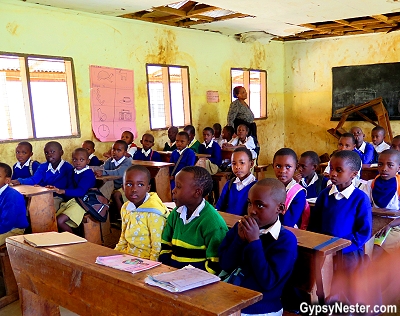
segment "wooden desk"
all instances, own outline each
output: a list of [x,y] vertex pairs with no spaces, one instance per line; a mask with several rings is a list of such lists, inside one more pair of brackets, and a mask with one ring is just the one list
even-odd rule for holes
[[364,164],[362,165],[361,174],[361,179],[366,180],[366,181],[369,180],[375,179],[375,177],[379,174],[378,169],[377,167],[371,167],[371,165],[369,164]]
[[174,166],[174,163],[159,162],[149,161],[136,160],[132,160],[132,165],[140,165],[146,167],[150,172],[152,178],[154,178],[155,182],[156,191],[158,195],[163,202],[167,202],[172,201],[169,171],[169,167]]
[[120,179],[123,177],[119,176],[103,175],[105,176],[96,177],[96,186],[107,199],[110,200],[112,193],[114,190],[114,180]]
[[[289,227],[284,227],[293,233],[297,237],[298,251],[298,256],[294,270],[292,275],[292,279],[295,287],[307,292],[311,297],[311,303],[318,303],[323,304],[326,297],[330,295],[333,273],[334,269],[333,262],[333,256],[337,255],[341,256],[341,250],[352,244],[349,240],[343,239],[332,240],[332,236],[325,235],[297,229]],[[219,212],[227,224],[228,228],[233,227],[237,221],[242,217],[224,212]]]
[[379,231],[384,227],[391,223],[394,219],[394,218],[385,217],[383,216],[375,215],[373,210],[372,223],[372,230],[370,239],[365,243],[364,247],[364,251],[372,260],[372,256],[374,244],[375,234]]
[[171,293],[162,289],[145,284],[144,279],[149,273],[154,274],[170,271],[175,269],[164,265],[140,273],[132,274],[96,264],[94,259],[98,256],[121,254],[114,250],[90,243],[86,243],[42,248],[34,248],[23,242],[23,236],[7,238],[7,247],[10,257],[12,266],[21,294],[21,308],[24,316],[35,315],[59,315],[59,305],[83,316],[88,315],[140,315],[144,316],[163,315],[221,315],[240,314],[240,310],[262,299],[261,293],[222,282],[208,285],[181,293]]
[[57,227],[56,214],[54,207],[53,193],[55,190],[43,187],[39,187],[27,185],[17,185],[12,187],[20,192],[27,200],[27,209],[29,217],[32,233],[54,231],[58,231]]
[[239,146],[233,146],[231,147],[226,147],[221,150],[222,160],[226,160],[225,159],[230,161],[231,159],[231,158],[233,151]]

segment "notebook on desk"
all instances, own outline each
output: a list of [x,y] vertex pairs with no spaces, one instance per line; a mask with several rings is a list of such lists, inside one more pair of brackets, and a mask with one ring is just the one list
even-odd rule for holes
[[24,240],[29,244],[34,247],[42,247],[62,245],[73,244],[87,242],[87,240],[83,238],[68,232],[64,232],[60,233],[56,232],[46,232],[42,233],[37,233],[24,235]]

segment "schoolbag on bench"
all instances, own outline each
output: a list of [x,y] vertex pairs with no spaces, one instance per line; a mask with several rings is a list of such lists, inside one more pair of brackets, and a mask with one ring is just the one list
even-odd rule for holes
[[105,222],[107,219],[109,207],[108,203],[109,203],[108,199],[101,193],[99,189],[93,188],[88,190],[88,192],[81,198],[75,198],[78,204],[88,213],[95,219],[100,222]]

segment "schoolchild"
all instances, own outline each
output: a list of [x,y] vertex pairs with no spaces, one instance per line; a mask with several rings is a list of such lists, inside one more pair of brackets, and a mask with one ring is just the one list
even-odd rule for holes
[[171,190],[175,187],[175,175],[183,168],[187,166],[194,166],[196,161],[196,156],[194,151],[188,150],[189,138],[188,134],[185,132],[179,132],[176,137],[176,145],[177,149],[173,151],[170,158],[170,162],[176,165],[170,168],[170,172]]
[[142,149],[138,149],[133,156],[132,159],[135,160],[152,161],[161,162],[161,155],[157,152],[151,149],[154,145],[154,136],[151,134],[147,133],[142,136],[142,138],[140,142],[142,146]]
[[70,176],[70,180],[66,189],[62,189],[52,186],[47,186],[56,190],[57,194],[64,195],[67,202],[61,203],[60,207],[56,214],[59,231],[63,232],[64,231],[73,232],[72,228],[76,228],[80,225],[85,214],[85,210],[79,205],[75,198],[82,198],[87,192],[91,188],[95,187],[96,180],[94,172],[88,167],[89,159],[89,154],[87,150],[83,148],[76,148],[72,154],[72,163],[74,167],[73,171]]
[[121,215],[122,223],[120,240],[114,249],[122,252],[131,254],[138,257],[157,261],[161,248],[161,235],[166,222],[168,212],[166,207],[156,193],[150,192],[150,182],[151,176],[149,170],[142,166],[135,165],[128,168],[125,173],[123,181],[125,195],[128,200],[121,208]]
[[355,150],[359,155],[363,164],[369,164],[373,163],[374,155],[374,148],[371,144],[364,141],[365,135],[361,129],[362,128],[356,127],[352,127],[350,132],[354,135],[356,142],[356,146]]
[[309,230],[315,232],[346,239],[351,241],[351,245],[342,250],[343,256],[343,267],[345,271],[350,272],[355,270],[362,262],[364,253],[363,246],[370,237],[372,226],[372,214],[370,201],[368,197],[364,192],[353,185],[352,181],[357,175],[358,171],[361,167],[361,160],[358,154],[352,151],[341,151],[334,153],[330,160],[331,169],[330,176],[332,186],[327,188],[322,191],[317,199],[315,207],[310,217]]
[[399,151],[400,151],[400,135],[396,135],[398,136],[393,137],[391,144],[391,148],[396,150]]
[[173,200],[176,204],[176,208],[171,213],[168,217],[167,222],[162,234],[162,238],[161,251],[159,259],[162,263],[172,266],[176,268],[181,268],[189,264],[217,275],[220,271],[218,252],[218,248],[228,229],[224,220],[212,205],[207,202],[204,198],[211,192],[213,183],[211,176],[204,168],[197,166],[183,168],[176,176],[176,185],[172,192]]
[[132,165],[132,158],[126,156],[128,145],[125,141],[121,140],[117,140],[113,145],[111,152],[112,156],[104,162],[104,169],[95,171],[96,176],[108,175],[115,176],[119,176],[122,178],[114,180],[114,191],[112,194],[112,198],[115,203],[118,212],[121,208],[123,203],[127,201],[125,196],[123,192],[122,185],[124,172]]
[[[379,176],[372,180],[369,180],[362,188],[369,198],[373,207],[396,211],[400,210],[400,175],[397,174],[400,170],[400,152],[393,149],[384,150],[379,156],[378,165]],[[388,235],[381,246],[381,247],[388,252],[392,252],[396,250],[400,247],[400,219],[396,218],[389,224],[380,230],[376,235],[378,237]]]
[[[127,149],[125,155],[127,158],[132,157],[135,152],[136,152],[137,148],[136,144],[132,141],[134,141],[134,136],[132,132],[130,131],[124,131],[121,135],[121,140],[125,141],[127,145]],[[111,154],[112,149],[110,149],[110,150],[102,155],[107,158],[113,157],[112,156],[112,152]]]
[[[350,151],[355,151],[356,145],[356,140],[353,134],[351,133],[345,133],[340,136],[337,147],[337,151],[347,150]],[[328,164],[324,171],[324,176],[329,177],[330,169],[330,162],[328,162]]]
[[12,180],[20,178],[28,178],[32,176],[36,171],[39,167],[40,163],[31,159],[33,154],[32,149],[32,145],[28,142],[20,142],[16,148],[16,155],[17,163],[14,164],[13,169]]
[[232,171],[236,177],[227,182],[224,186],[221,194],[216,205],[217,210],[241,216],[247,214],[247,203],[248,193],[251,188],[256,182],[257,180],[253,174],[251,174],[251,170],[254,164],[250,150],[245,147],[239,147],[234,150],[231,158],[232,164]]
[[280,148],[275,154],[273,160],[273,166],[276,178],[285,185],[287,194],[285,205],[286,205],[286,212],[281,215],[281,221],[283,225],[298,228],[305,229],[307,226],[309,218],[309,207],[306,198],[306,190],[293,179],[293,176],[297,166],[297,155],[291,148]]
[[12,170],[10,166],[4,163],[0,163],[0,245],[4,245],[7,237],[23,234],[25,229],[29,226],[25,201],[22,194],[13,188],[9,186],[12,175]]
[[[20,184],[46,186],[53,186],[64,190],[67,186],[73,167],[69,162],[62,160],[63,151],[62,146],[59,142],[51,141],[44,146],[44,152],[47,162],[40,165],[34,175],[28,178],[19,178],[15,180],[12,180],[12,184],[16,185]],[[60,205],[63,200],[63,196],[56,193],[53,193],[55,210],[57,211]]]
[[320,161],[317,153],[313,151],[307,151],[301,154],[298,164],[297,171],[300,176],[299,184],[306,189],[307,194],[306,197],[307,199],[312,198],[316,198],[319,194],[327,185],[327,179],[322,174],[318,175],[315,171],[319,168]]
[[256,145],[252,136],[248,136],[249,132],[249,128],[248,126],[244,124],[240,124],[237,129],[237,137],[235,138],[226,145],[227,147],[234,146],[244,146],[246,147],[251,151],[253,159],[256,159],[257,157],[256,149]]
[[378,155],[383,151],[389,149],[390,149],[390,145],[388,144],[384,141],[385,135],[385,130],[383,127],[379,126],[375,126],[372,130],[371,132],[372,144],[375,150],[375,151]]
[[176,149],[176,143],[175,145],[176,137],[176,136],[179,131],[177,127],[173,126],[171,126],[168,130],[168,134],[169,142],[166,142],[164,146],[163,151],[172,151]]
[[223,139],[222,132],[222,128],[221,124],[217,123],[215,123],[212,128],[214,132],[214,135],[213,140],[218,143],[219,146],[222,147],[222,144],[226,141]]
[[205,168],[209,171],[211,175],[217,173],[222,162],[221,148],[217,142],[213,140],[214,135],[214,131],[211,127],[207,127],[203,129],[203,135],[204,143],[200,144],[198,152],[201,154],[208,154],[212,156],[206,159],[206,164]]
[[186,132],[187,133],[189,137],[189,141],[188,148],[192,149],[195,153],[198,153],[198,149],[200,145],[200,143],[195,137],[195,130],[194,126],[190,125],[188,125],[184,127],[184,132]]
[[227,143],[231,143],[233,140],[234,139],[233,136],[235,133],[235,131],[233,127],[231,126],[225,126],[222,131],[222,133],[221,135],[224,141],[223,142],[221,147],[223,148],[227,146]]
[[88,151],[89,157],[89,166],[99,166],[103,165],[104,162],[98,159],[98,157],[94,154],[95,150],[95,144],[94,142],[90,140],[87,140],[82,143],[82,148],[86,149]]
[[248,215],[244,216],[227,234],[219,247],[220,264],[222,269],[227,272],[232,272],[237,277],[230,277],[227,282],[263,293],[262,300],[242,310],[242,315],[282,315],[283,311],[281,301],[282,291],[292,272],[297,256],[297,240],[293,233],[283,227],[278,216],[285,211],[285,202],[286,194],[284,185],[279,180],[266,178],[259,181],[250,189],[248,199]]

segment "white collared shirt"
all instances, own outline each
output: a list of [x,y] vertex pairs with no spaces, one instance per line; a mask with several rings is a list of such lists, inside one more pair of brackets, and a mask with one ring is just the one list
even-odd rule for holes
[[111,162],[114,163],[114,164],[116,167],[120,165],[125,159],[127,157],[123,156],[120,160],[117,161],[114,159],[113,158]]
[[359,148],[356,149],[362,152],[363,154],[365,152],[366,144],[366,143],[364,140],[362,144]]
[[314,175],[309,184],[306,183],[305,178],[302,178],[301,181],[302,186],[306,188],[309,186],[310,186],[315,183],[318,179],[318,176],[315,172]]
[[8,184],[3,185],[0,189],[0,196],[8,186]]
[[183,148],[185,149],[179,150],[177,149],[178,154],[181,155],[182,155],[182,154],[188,147]]
[[374,147],[376,152],[379,154],[383,151],[391,148],[390,145],[383,141],[381,141],[383,142],[378,145],[373,145],[375,144],[371,143]]
[[287,192],[296,184],[298,183],[293,179],[287,184],[286,188],[286,192]]
[[46,172],[49,171],[51,171],[54,175],[57,171],[59,172],[65,161],[63,160],[62,159],[56,169],[53,169],[52,165],[53,164],[49,163],[48,168]]
[[212,139],[207,146],[206,142],[201,143],[205,146],[206,150],[207,148],[211,148],[213,144],[214,141]]
[[[137,209],[134,203],[131,202],[130,201],[126,207],[126,210],[130,212],[133,212],[137,210]],[[148,193],[147,192],[144,200],[142,204],[146,202],[150,197],[150,194]]]
[[75,167],[74,169],[74,173],[76,174],[79,174],[89,169],[90,169],[88,165],[85,166],[85,167],[79,170],[78,171]]
[[93,152],[92,154],[90,154],[88,158],[89,160],[93,158],[95,156]]
[[329,192],[329,196],[333,194],[336,200],[340,200],[344,198],[349,199],[349,198],[355,189],[355,187],[352,182],[349,187],[348,187],[342,191],[338,191],[336,185],[332,185],[332,186]]
[[137,148],[135,144],[133,143],[132,143],[128,145],[128,151],[127,149],[128,154],[130,154],[133,158],[133,156],[137,150]]
[[149,151],[145,151],[142,147],[142,153],[146,156],[144,157],[148,157],[151,152],[152,149],[151,148],[147,150]]
[[280,232],[281,228],[281,224],[279,218],[278,218],[276,222],[270,227],[266,229],[260,229],[260,235],[270,233],[272,237],[276,240],[278,239]]
[[17,168],[21,169],[26,166],[29,166],[31,158],[29,158],[21,167],[21,165],[19,161],[16,163],[15,167],[19,167]]
[[186,219],[187,215],[187,208],[186,206],[182,206],[176,209],[177,212],[180,213],[180,217],[183,221],[184,225],[188,224],[197,217],[201,216],[200,215],[200,213],[205,206],[205,202],[204,198],[198,207],[197,207],[189,219]]
[[237,177],[236,178],[233,183],[237,184],[236,185],[237,191],[240,191],[245,187],[255,181],[256,181],[256,179],[254,175],[251,174],[242,181]]

